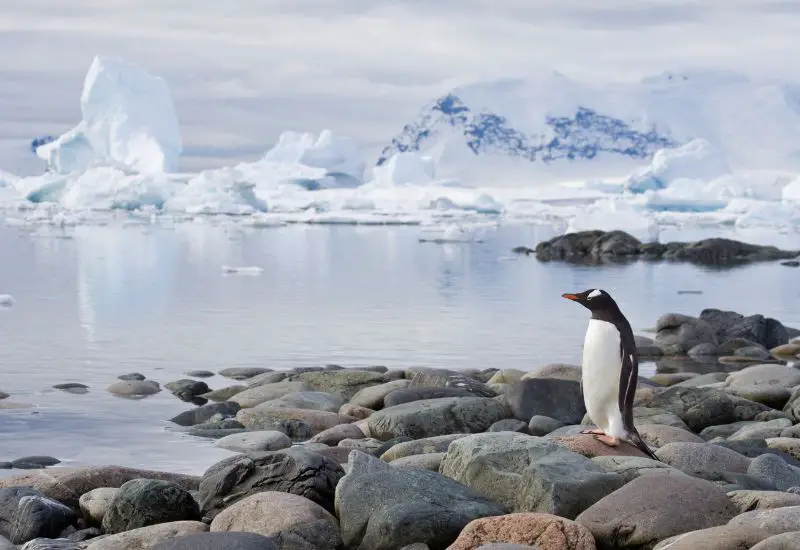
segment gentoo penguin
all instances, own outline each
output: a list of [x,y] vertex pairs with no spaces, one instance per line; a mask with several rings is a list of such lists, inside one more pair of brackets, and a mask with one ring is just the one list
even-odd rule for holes
[[638,377],[638,354],[631,326],[612,297],[602,289],[590,289],[578,294],[562,294],[564,298],[577,302],[590,310],[592,314],[585,337],[582,364],[582,385],[586,409],[592,421],[599,429],[581,431],[594,435],[601,442],[612,447],[618,445],[620,438],[630,442],[653,459],[659,460],[642,439],[634,426],[633,413],[633,403]]

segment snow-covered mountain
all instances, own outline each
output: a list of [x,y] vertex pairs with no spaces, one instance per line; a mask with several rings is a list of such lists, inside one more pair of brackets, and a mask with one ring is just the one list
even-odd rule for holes
[[382,164],[396,152],[419,151],[435,158],[438,176],[474,182],[515,185],[555,179],[620,177],[646,162],[660,149],[680,146],[701,137],[721,150],[734,168],[800,170],[800,85],[757,81],[730,72],[663,73],[635,83],[598,86],[574,81],[557,73],[533,80],[511,79],[481,83],[455,89],[425,106],[414,122],[409,123],[383,150],[377,162]]

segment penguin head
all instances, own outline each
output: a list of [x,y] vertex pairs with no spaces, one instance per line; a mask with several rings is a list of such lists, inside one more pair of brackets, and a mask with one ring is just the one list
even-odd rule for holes
[[568,293],[562,294],[562,297],[576,302],[582,305],[592,311],[607,309],[612,309],[616,307],[616,303],[608,292],[601,289],[589,289],[579,293]]

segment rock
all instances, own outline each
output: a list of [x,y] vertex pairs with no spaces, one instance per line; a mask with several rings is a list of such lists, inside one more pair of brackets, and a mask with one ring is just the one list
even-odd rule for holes
[[769,536],[766,531],[755,530],[739,526],[722,525],[694,531],[666,539],[655,546],[654,550],[720,550],[747,549]]
[[448,387],[410,387],[405,389],[395,390],[386,395],[384,399],[384,407],[387,408],[407,403],[424,400],[438,399],[450,397],[475,397],[472,393],[465,389]]
[[364,438],[365,434],[356,426],[352,424],[340,424],[323,431],[311,438],[310,442],[318,442],[333,446],[345,439],[357,439]]
[[287,394],[279,398],[266,401],[259,406],[273,408],[277,407],[314,410],[337,413],[344,402],[340,395],[331,393],[310,391],[304,391]]
[[136,479],[127,482],[121,486],[112,499],[105,514],[103,516],[102,525],[104,533],[115,534],[150,525],[180,521],[193,521],[201,519],[200,510],[197,503],[190,493],[167,481]]
[[186,490],[194,490],[198,488],[200,478],[186,475],[112,466],[79,468],[62,468],[50,470],[37,470],[20,475],[10,477],[0,478],[0,488],[24,486],[38,491],[43,495],[58,501],[74,509],[78,509],[80,496],[94,489],[102,487],[109,487],[118,488],[126,482],[138,478],[158,479],[170,481]]
[[281,421],[288,420],[299,420],[311,427],[314,434],[318,433],[340,424],[338,413],[306,409],[268,406],[267,402],[252,408],[241,409],[236,415],[236,419],[246,427],[252,430],[271,430],[276,429]]
[[791,506],[800,506],[800,495],[793,494],[781,491],[736,490],[728,492],[728,496],[738,508],[740,513],[746,512],[758,509],[770,509]]
[[379,448],[374,451],[373,455],[378,457],[389,451],[391,449],[398,444],[408,442],[414,440],[412,438],[405,436],[399,436],[383,442]]
[[680,372],[676,373],[656,373],[648,379],[657,384],[664,386],[671,386],[698,376],[698,373],[690,372]]
[[662,462],[647,458],[628,456],[596,456],[591,461],[601,467],[603,471],[619,474],[626,483],[640,476],[656,473],[671,475],[688,475]]
[[224,377],[239,380],[248,380],[258,375],[271,372],[272,369],[251,367],[234,367],[232,368],[228,368],[221,370],[218,374]]
[[[635,425],[662,425],[674,427],[680,429],[689,430],[687,424],[683,421],[681,417],[674,413],[664,409],[659,408],[634,406],[633,410]],[[587,414],[584,420],[584,425],[590,425],[590,420]]]
[[645,358],[660,357],[663,353],[660,347],[650,338],[639,335],[634,335],[635,342],[639,357]]
[[274,451],[290,447],[292,446],[292,441],[285,433],[278,431],[271,431],[257,431],[228,435],[216,441],[214,446],[237,452],[247,453],[251,452],[268,451]]
[[535,436],[542,436],[547,435],[565,425],[563,422],[550,417],[539,415],[533,415],[528,424],[528,434]]
[[735,417],[735,421],[754,420],[758,417],[762,417],[766,414],[770,413],[771,409],[763,404],[754,402],[735,395],[730,395],[730,398],[734,405]]
[[[506,369],[502,369],[497,371],[488,379],[487,384],[491,385],[494,384],[508,384],[520,380],[526,373],[518,369],[508,368]],[[800,351],[800,346],[798,346],[798,351]]]
[[114,395],[121,397],[134,397],[132,398],[147,396],[155,394],[161,391],[159,383],[151,380],[123,380],[109,385],[107,391]]
[[372,415],[375,411],[367,408],[355,405],[351,403],[345,403],[339,410],[339,416],[341,421],[347,423],[365,419]]
[[109,507],[111,502],[119,489],[115,488],[104,487],[91,490],[83,495],[79,498],[79,507],[88,523],[99,526],[101,525],[104,516]]
[[728,437],[729,440],[765,439],[779,436],[782,430],[793,425],[789,419],[778,419],[766,422],[757,422],[744,426]]
[[796,357],[800,352],[800,343],[789,343],[776,346],[770,349],[770,353],[774,356],[779,357]]
[[516,544],[535,545],[540,549],[595,550],[595,541],[588,529],[572,521],[548,514],[534,513],[517,513],[495,517],[476,519],[468,524],[448,550],[471,550],[477,548],[484,548],[483,544],[500,542]]
[[791,395],[790,391],[786,388],[774,385],[753,385],[747,386],[728,387],[726,390],[733,395],[747,399],[767,406],[776,409],[782,409],[788,401]]
[[754,458],[765,454],[769,454],[777,456],[791,465],[800,467],[800,462],[796,461],[792,456],[775,449],[771,449],[767,447],[766,440],[762,439],[744,439],[746,440],[724,441],[717,442],[716,445],[724,447],[734,451],[748,458]]
[[778,450],[788,454],[794,458],[800,461],[800,439],[791,437],[777,437],[773,438],[767,438],[766,443],[769,448]]
[[789,338],[786,328],[777,320],[758,315],[751,315],[746,317],[733,311],[724,311],[716,309],[704,309],[700,315],[700,319],[706,322],[714,328],[719,341],[723,342],[735,338],[741,338],[761,345],[768,349],[788,342]]
[[513,512],[540,512],[553,514],[571,519],[598,500],[621,486],[623,482],[622,476],[606,472],[587,458],[571,451],[548,439],[507,432],[472,435],[455,441],[450,446],[440,468],[440,472],[484,495]]
[[12,461],[11,464],[13,468],[22,469],[38,469],[59,464],[61,461],[56,458],[47,456],[27,456]]
[[170,419],[170,421],[181,426],[194,426],[206,422],[216,415],[219,414],[226,417],[235,415],[241,408],[238,403],[228,401],[220,403],[213,403],[185,411]]
[[160,542],[153,546],[149,550],[281,550],[274,538],[269,538],[255,533],[241,532],[215,532],[213,533],[198,533],[181,536]]
[[377,455],[377,450],[381,447],[382,443],[381,441],[373,438],[361,438],[357,439],[344,439],[339,442],[338,446],[352,450],[355,449],[365,452],[365,453]]
[[[147,526],[117,534],[96,539],[90,542],[85,550],[149,550],[159,543],[177,538],[185,535],[204,532],[208,530],[208,525],[195,521],[179,521]],[[192,550],[201,550],[201,547]]]
[[[69,539],[65,538],[51,539],[53,538],[38,538],[30,541],[23,545],[22,544],[21,550],[81,550],[81,546],[77,543]],[[0,544],[0,549],[5,550],[6,547]],[[15,550],[15,546],[11,545],[9,550]]]
[[349,400],[363,388],[387,382],[388,378],[385,374],[362,370],[352,369],[317,372],[308,372],[291,375],[287,380],[295,380],[303,382],[312,390],[321,392],[336,393],[340,394],[344,400]]
[[504,419],[496,422],[489,427],[487,431],[491,432],[510,431],[528,434],[528,423],[514,419]]
[[260,374],[244,381],[248,387],[252,387],[280,382],[286,379],[291,374],[288,372],[270,372],[266,373]]
[[560,379],[580,382],[581,378],[581,367],[577,365],[558,363],[553,363],[537,367],[530,372],[523,375],[522,379]]
[[290,381],[285,380],[277,382],[257,385],[236,394],[229,401],[239,404],[241,408],[250,408],[292,393],[310,391],[311,387],[303,381]]
[[797,530],[798,525],[800,525],[800,506],[790,506],[764,510],[755,510],[740,514],[730,521],[730,525],[742,526],[754,529],[763,529],[774,535]]
[[417,455],[404,456],[390,462],[393,467],[402,468],[420,468],[438,472],[442,461],[446,453],[442,452],[436,452]]
[[[781,534],[772,536],[765,539],[751,548],[751,550],[798,550],[798,541],[800,541],[800,531],[791,531]],[[793,262],[796,264],[800,265],[800,262]]]
[[416,439],[455,433],[471,433],[484,431],[496,421],[510,417],[510,413],[505,405],[494,399],[478,397],[453,397],[411,402],[385,408],[369,417],[367,421],[371,435],[378,439],[384,440],[403,435]]
[[197,378],[209,378],[215,376],[214,372],[207,370],[200,369],[196,370],[191,370],[186,372],[184,375]]
[[767,360],[771,358],[770,353],[766,349],[759,345],[752,345],[740,348],[739,348],[734,351],[734,356],[745,357],[760,360]]
[[700,387],[725,381],[729,375],[729,373],[723,372],[714,372],[712,373],[702,374],[685,381],[677,383],[676,386],[689,387]]
[[547,261],[560,260],[574,262],[582,262],[589,260],[596,262],[602,259],[635,258],[639,255],[642,243],[630,235],[622,231],[605,232],[597,230],[570,233],[556,237],[548,241],[540,242],[535,248],[536,258],[540,261]]
[[144,375],[140,373],[135,372],[121,375],[117,377],[119,380],[128,381],[142,381],[146,379]]
[[428,470],[395,468],[375,459],[357,458],[351,453],[351,470],[336,487],[336,509],[340,519],[344,547],[363,550],[393,550],[414,542],[424,542],[432,548],[444,548],[454,541],[464,527],[475,518],[502,514],[504,510],[481,495],[446,477]]
[[657,448],[665,445],[669,443],[677,442],[704,443],[703,438],[687,430],[667,425],[649,424],[641,424],[636,427],[640,435],[645,442]]
[[342,541],[336,518],[318,504],[306,498],[290,493],[267,491],[248,496],[220,512],[211,523],[211,532],[250,532],[274,538],[280,548],[289,548],[299,550],[336,550],[341,547]]
[[681,314],[671,313],[660,317],[657,322],[655,342],[664,352],[668,349],[674,352],[669,355],[679,355],[684,354],[699,344],[709,343],[714,345],[718,343],[714,329],[709,323],[697,318]]
[[768,454],[763,454],[753,459],[748,468],[747,473],[751,475],[763,478],[774,483],[778,490],[784,491],[792,487],[800,485],[800,469],[794,469],[780,458],[776,456]]
[[693,431],[698,432],[709,426],[733,422],[736,418],[736,409],[733,401],[730,396],[717,390],[705,388],[682,387],[676,385],[648,399],[643,403],[646,407],[659,408],[672,412],[681,418]]
[[507,401],[512,414],[517,420],[529,421],[532,416],[538,415],[551,417],[568,424],[579,423],[586,413],[579,382],[568,380],[549,378],[523,379],[511,385],[506,395]]
[[470,373],[469,370],[457,371],[448,369],[424,367],[412,367],[405,370],[405,377],[411,379],[410,388],[417,387],[445,387],[466,390],[473,396],[486,397],[496,397],[497,393],[484,383],[474,378],[480,374],[476,371]]
[[244,385],[232,385],[208,392],[209,393],[202,394],[203,397],[211,401],[218,402],[226,401],[249,388]]
[[690,475],[709,474],[715,472],[724,472],[747,473],[751,460],[734,451],[717,445],[706,443],[680,443],[676,442],[667,444],[657,450],[656,454],[661,461]]
[[411,380],[401,379],[395,380],[374,386],[366,387],[360,390],[354,395],[350,401],[352,404],[374,410],[383,409],[385,396],[395,390],[404,389],[408,387],[411,382]]
[[54,384],[52,388],[64,391],[68,393],[77,394],[83,394],[88,393],[89,389],[87,385],[79,383],[62,383],[62,384]]
[[620,489],[605,497],[578,516],[576,522],[585,526],[591,531],[600,547],[627,548],[646,547],[671,536],[725,524],[736,515],[737,511],[724,492],[711,482],[690,477],[655,473],[635,478]]
[[592,458],[598,456],[627,456],[646,457],[646,454],[628,442],[622,441],[618,447],[610,447],[597,440],[593,435],[585,434],[570,436],[558,436],[552,437],[552,440],[573,452],[580,454],[588,458]]
[[335,461],[319,454],[299,447],[293,447],[284,450],[229,457],[211,466],[205,473],[200,484],[199,499],[202,511],[209,517],[213,518],[221,509],[250,495],[264,491],[281,491],[305,497],[319,504],[329,511],[333,510],[334,489],[339,480],[344,474],[342,467]]
[[785,365],[767,364],[761,364],[747,367],[737,372],[731,373],[725,381],[725,385],[729,387],[744,387],[756,385],[774,385],[789,388],[800,384],[800,370]]
[[300,442],[308,440],[315,434],[314,429],[304,421],[295,419],[290,419],[286,420],[280,420],[276,422],[272,429],[283,432],[294,442]]
[[708,341],[703,343],[697,344],[692,347],[687,351],[687,355],[691,357],[711,357],[719,355],[719,349],[717,345]]
[[395,445],[380,456],[381,460],[391,462],[400,458],[415,455],[420,455],[430,453],[446,452],[452,442],[470,435],[456,433],[419,439],[401,443]]
[[346,464],[350,450],[345,448],[336,446],[334,447],[328,447],[321,444],[314,444],[316,445],[320,445],[321,448],[313,448],[309,450],[321,455],[334,461],[341,465]]
[[211,390],[205,382],[189,379],[181,379],[166,384],[165,388],[178,398],[188,401],[195,397],[209,392]]
[[21,544],[38,537],[55,538],[68,526],[77,524],[78,518],[73,510],[57,501],[53,500],[30,488],[23,487],[0,488],[0,534],[15,544]]
[[800,388],[795,390],[786,404],[783,409],[786,414],[796,422],[800,422]]

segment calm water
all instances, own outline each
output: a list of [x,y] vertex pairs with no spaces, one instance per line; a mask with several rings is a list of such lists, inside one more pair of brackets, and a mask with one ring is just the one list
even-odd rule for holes
[[[771,315],[789,324],[800,325],[800,271],[770,264],[716,272],[685,265],[643,263],[597,268],[540,263],[529,257],[509,257],[512,246],[533,244],[553,234],[546,226],[505,227],[485,232],[482,243],[440,245],[418,242],[420,228],[295,226],[242,230],[230,225],[189,223],[172,227],[115,225],[38,232],[0,225],[0,292],[14,295],[17,304],[0,312],[0,388],[12,395],[5,402],[32,404],[32,409],[0,410],[1,461],[33,454],[50,454],[72,464],[107,463],[198,473],[229,452],[214,448],[208,441],[165,431],[166,419],[190,406],[165,392],[138,402],[112,397],[104,390],[121,373],[137,371],[164,384],[192,369],[218,370],[229,366],[261,366],[277,369],[333,363],[345,365],[530,368],[547,362],[578,362],[588,312],[560,298],[562,292],[602,286],[615,295],[637,331],[654,325],[658,316],[668,311],[696,314],[706,306]],[[88,394],[74,395],[49,389],[60,382],[83,382],[91,387]],[[223,275],[222,265],[263,267],[261,275]],[[234,383],[216,376],[207,382],[214,388]],[[788,247],[788,238],[773,235],[760,237]],[[702,294],[678,294],[678,290],[702,290]],[[696,238],[701,234],[682,233],[681,239]],[[645,375],[656,367],[643,365]]]

